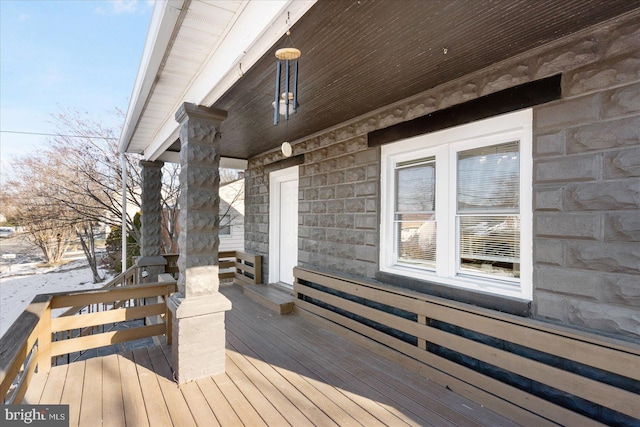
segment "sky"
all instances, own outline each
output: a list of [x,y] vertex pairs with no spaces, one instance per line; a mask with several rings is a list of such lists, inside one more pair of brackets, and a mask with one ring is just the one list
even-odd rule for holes
[[153,8],[153,0],[0,0],[0,175],[9,174],[12,160],[19,156],[27,155],[46,146],[48,136],[15,134],[10,132],[53,133],[57,131],[52,115],[64,111],[78,111],[109,126],[120,126],[121,118],[115,113],[116,107],[126,112],[135,81]]

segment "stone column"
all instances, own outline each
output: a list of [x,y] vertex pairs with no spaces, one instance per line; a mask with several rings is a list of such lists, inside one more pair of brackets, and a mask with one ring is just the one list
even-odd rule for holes
[[162,167],[164,163],[160,161],[141,161],[141,208],[142,212],[141,217],[141,256],[136,259],[136,264],[139,270],[139,284],[144,282],[151,283],[157,281],[158,274],[164,273],[166,260],[162,255],[161,243],[162,239],[161,223],[162,219],[161,193],[162,185]]
[[219,292],[218,262],[219,232],[219,157],[220,123],[227,116],[225,111],[184,103],[176,114],[176,119],[180,124],[180,136],[181,146],[180,157],[181,169],[180,176],[179,253],[178,265],[179,269],[178,292],[168,300],[168,304],[173,316],[173,337],[172,350],[173,365],[179,384],[225,371],[225,328],[224,323],[225,311],[231,310],[231,302]]

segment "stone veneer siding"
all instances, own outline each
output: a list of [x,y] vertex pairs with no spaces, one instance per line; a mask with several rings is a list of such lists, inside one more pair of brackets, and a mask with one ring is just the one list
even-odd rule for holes
[[[562,99],[534,108],[534,180],[533,184],[534,228],[534,296],[532,315],[537,318],[636,339],[640,336],[640,147],[640,10],[607,23],[575,34],[342,124],[293,144],[294,155],[304,155],[304,164],[300,166],[299,207],[299,264],[373,279],[378,269],[379,199],[379,148],[367,148],[367,133],[526,82],[562,73]],[[264,167],[284,159],[278,150],[250,159],[246,177],[245,249],[264,256],[264,280],[268,280],[268,176],[264,174]]]

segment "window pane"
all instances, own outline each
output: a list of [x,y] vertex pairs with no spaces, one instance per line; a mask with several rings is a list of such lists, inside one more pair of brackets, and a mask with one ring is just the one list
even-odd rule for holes
[[413,214],[409,215],[398,215],[396,218],[396,227],[398,251],[398,261],[399,263],[435,268],[436,252],[436,223],[434,220],[434,215]]
[[430,159],[424,159],[424,163],[416,164],[396,169],[396,197],[395,212],[433,212],[435,208],[435,162]]
[[518,212],[519,204],[519,141],[486,147],[460,152],[458,156],[457,203],[459,213],[485,211]]
[[485,274],[505,277],[520,278],[520,223],[518,214],[510,216],[459,216],[458,221],[460,240],[460,272]]
[[395,178],[396,199],[394,216],[397,254],[397,263],[430,268],[435,268],[436,232],[435,211],[435,159],[431,157],[402,163],[396,165]]
[[219,231],[219,235],[222,236],[230,236],[231,234],[231,226],[229,225],[224,226],[220,227]]

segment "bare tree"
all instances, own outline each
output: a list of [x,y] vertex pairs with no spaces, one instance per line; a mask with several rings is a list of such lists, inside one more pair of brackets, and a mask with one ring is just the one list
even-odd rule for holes
[[9,181],[4,191],[11,194],[16,211],[16,220],[25,227],[27,239],[42,250],[46,262],[52,264],[60,262],[74,235],[74,224],[77,218],[67,207],[52,200],[51,195],[60,191],[56,180],[51,173],[57,166],[56,159],[42,153],[23,158],[15,163],[13,180]]
[[[102,223],[112,226],[121,226],[122,204],[122,167],[118,150],[118,142],[119,128],[108,127],[84,114],[77,111],[63,110],[54,116],[54,123],[58,126],[59,134],[50,141],[50,153],[60,159],[60,184],[64,189],[57,201],[66,205],[85,220],[97,223]],[[127,173],[127,205],[135,207],[130,211],[138,211],[140,207],[140,179],[139,156],[128,153],[125,157]],[[127,214],[126,225],[128,234],[140,242],[140,230],[134,223],[132,215]],[[118,117],[123,118],[122,112],[117,110]]]
[[220,184],[223,185],[231,182],[236,181],[240,178],[240,171],[235,169],[220,169],[219,173],[220,179]]
[[178,226],[179,204],[178,204],[180,189],[179,183],[180,165],[170,163],[164,165],[163,172],[162,217],[162,223],[161,221],[163,239],[162,242],[163,248],[163,252],[167,254],[178,253],[178,237],[179,231]]
[[26,231],[27,240],[35,245],[42,250],[45,260],[49,264],[58,264],[62,259],[72,241],[74,235],[73,228],[68,222],[56,218],[55,210],[42,206],[31,206],[24,211],[21,217],[27,224]]
[[[13,179],[7,186],[20,201],[21,222],[26,228],[32,241],[44,250],[47,260],[55,258],[51,251],[51,238],[47,236],[35,237],[34,233],[43,234],[45,229],[52,233],[65,227],[65,232],[54,233],[62,239],[58,246],[63,253],[67,246],[63,244],[68,234],[76,237],[82,247],[96,282],[103,280],[98,271],[98,255],[96,249],[94,229],[100,225],[121,226],[122,213],[121,163],[117,145],[117,129],[107,127],[83,114],[73,111],[63,111],[54,117],[60,133],[49,141],[49,148],[15,161]],[[140,206],[140,173],[137,155],[127,155],[127,202],[136,212]],[[127,232],[136,242],[140,241],[140,229],[134,222],[132,216],[127,215]],[[46,222],[43,217],[45,213],[49,215]]]
[[99,283],[103,281],[104,277],[100,275],[98,267],[98,257],[96,251],[96,240],[95,231],[98,224],[91,221],[83,221],[76,224],[75,231],[89,265],[92,272],[94,283]]
[[[0,188],[0,213],[4,216],[4,220],[6,224],[15,224],[18,219],[18,208],[19,204],[14,193],[3,187],[4,188]],[[4,223],[1,225],[5,225]]]
[[[75,231],[94,275],[94,280],[101,280],[97,267],[94,228],[100,224],[120,228],[122,219],[122,166],[118,149],[119,128],[108,127],[85,114],[71,110],[63,110],[53,117],[60,133],[49,141],[49,148],[36,155],[17,161],[18,169],[22,169],[22,176],[13,183],[23,196],[21,205],[35,212],[35,206],[41,207],[39,203],[30,203],[34,190],[25,183],[37,182],[40,187],[39,197],[46,201],[50,208],[54,206],[63,212],[57,218],[64,218],[64,223]],[[163,249],[165,253],[177,252],[178,225],[179,165],[166,164],[163,173],[162,205],[164,216],[162,224],[164,238]],[[140,156],[133,154],[126,154],[125,159],[127,173],[126,198],[128,208],[126,215],[126,233],[140,244],[140,229],[129,212],[139,212],[141,203],[141,172],[139,164]],[[235,210],[235,204],[244,197],[240,190],[221,216],[221,227],[231,224]],[[221,182],[237,179],[237,171],[221,170]],[[23,216],[24,223],[35,221],[32,217]],[[121,111],[116,111],[120,118],[125,118]]]

